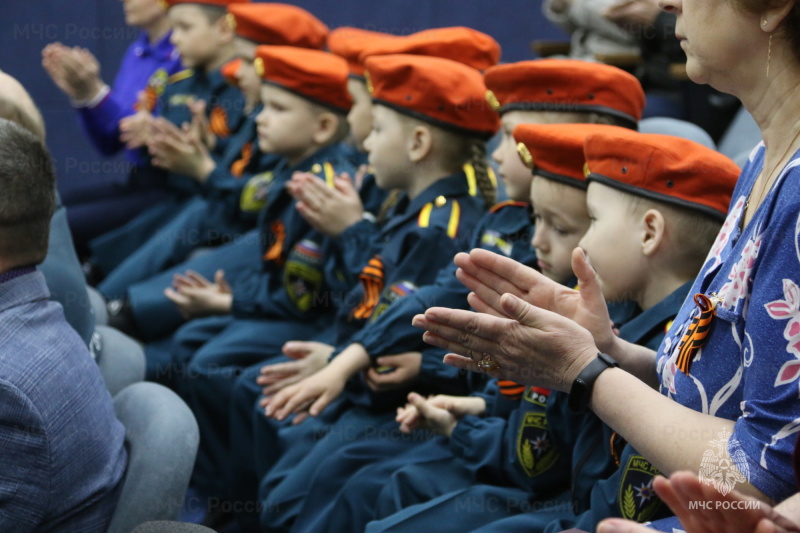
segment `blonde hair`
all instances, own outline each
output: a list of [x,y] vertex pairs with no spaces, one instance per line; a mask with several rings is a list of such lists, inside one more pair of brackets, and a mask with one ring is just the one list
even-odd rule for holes
[[487,206],[494,205],[496,194],[495,188],[489,174],[489,166],[487,158],[486,142],[482,139],[464,134],[447,131],[440,128],[434,128],[435,134],[444,160],[452,163],[452,172],[456,172],[462,169],[466,163],[471,165],[475,172],[476,184]]

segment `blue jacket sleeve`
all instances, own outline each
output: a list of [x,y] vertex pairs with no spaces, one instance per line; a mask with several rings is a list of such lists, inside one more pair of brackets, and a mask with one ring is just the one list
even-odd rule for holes
[[460,459],[481,483],[506,486],[508,483],[503,473],[503,465],[506,461],[506,454],[505,437],[509,421],[498,417],[481,418],[473,416],[466,416],[459,421],[450,438],[450,447],[456,457]]
[[[432,283],[441,268],[445,267],[463,246],[458,240],[450,238],[442,228],[430,227],[426,228],[418,228],[403,235],[401,241],[392,243],[391,250],[384,249],[381,253],[381,258],[387,266],[387,277],[377,305],[367,321],[350,318],[340,321],[340,334],[337,340],[337,346],[352,342],[353,335],[368,324],[375,322],[393,303],[397,288],[401,293],[410,290],[416,290]],[[345,306],[340,309],[340,315],[349,314],[352,309]]]
[[475,475],[477,480],[482,483],[517,486],[535,493],[552,494],[561,491],[569,486],[571,453],[558,440],[547,423],[546,411],[548,399],[528,387],[524,399],[516,403],[517,407],[508,418],[496,417],[481,419],[466,417],[460,421],[451,437],[451,449]]
[[354,335],[353,341],[361,344],[373,359],[388,354],[424,350],[427,346],[422,340],[422,332],[411,325],[413,317],[424,312],[431,307],[446,307],[465,310],[468,306],[466,297],[469,291],[455,277],[456,266],[450,262],[439,272],[434,284],[422,288],[407,297],[395,302],[373,322]]

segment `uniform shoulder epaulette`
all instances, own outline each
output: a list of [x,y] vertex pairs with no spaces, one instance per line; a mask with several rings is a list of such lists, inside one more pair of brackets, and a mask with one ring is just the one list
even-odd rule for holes
[[506,207],[512,206],[519,207],[527,207],[528,203],[511,200],[508,200],[498,203],[491,207],[490,213],[495,213],[500,210]]
[[327,185],[332,188],[335,186],[334,181],[336,175],[336,171],[332,162],[325,162],[323,163],[314,163],[310,169],[311,173],[316,175],[325,180]]
[[[474,165],[471,163],[465,163],[462,168],[462,169],[465,174],[468,185],[470,196],[475,197],[479,195],[479,188],[477,182],[476,171]],[[497,191],[497,178],[495,172],[491,167],[487,167],[487,173],[493,190]]]
[[[457,236],[461,215],[461,208],[459,202],[455,199],[450,199],[440,195],[434,201],[427,204],[421,209],[418,219],[418,226],[422,228],[430,227],[432,217],[436,217],[435,225],[440,225],[446,228],[449,237],[454,238]],[[443,209],[449,206],[449,210]]]
[[194,69],[185,69],[171,75],[168,79],[168,83],[175,83],[190,78],[194,73]]

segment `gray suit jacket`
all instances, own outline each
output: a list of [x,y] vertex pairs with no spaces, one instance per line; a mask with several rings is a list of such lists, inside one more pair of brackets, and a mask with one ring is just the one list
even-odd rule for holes
[[18,532],[43,531],[105,532],[116,504],[127,461],[124,445],[125,429],[115,417],[110,396],[85,344],[65,320],[61,306],[48,300],[49,294],[43,275],[37,271],[0,284],[0,531]]

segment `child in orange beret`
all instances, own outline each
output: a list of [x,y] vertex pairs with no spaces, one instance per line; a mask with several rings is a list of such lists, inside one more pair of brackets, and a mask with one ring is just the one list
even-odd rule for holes
[[348,117],[351,130],[351,139],[357,148],[363,150],[363,141],[370,132],[372,100],[364,76],[364,62],[368,57],[378,55],[408,54],[440,57],[457,61],[481,70],[496,64],[500,56],[500,47],[494,39],[488,35],[466,27],[442,28],[432,29],[406,36],[400,36],[348,27],[343,27],[332,31],[328,43],[330,51],[347,59],[350,70],[348,85],[354,104]]
[[[431,29],[406,36],[398,36],[354,28],[345,27],[332,31],[329,41],[329,50],[347,59],[350,70],[348,85],[354,104],[348,117],[351,130],[351,139],[358,150],[364,150],[363,143],[371,128],[372,99],[364,75],[364,61],[369,57],[383,55],[407,54],[445,58],[482,70],[497,63],[500,56],[500,48],[496,41],[488,35],[466,27],[453,27]],[[297,175],[292,184],[295,196],[302,201],[299,206],[302,213],[316,229],[325,233],[358,221],[363,212],[376,213],[375,204],[382,200],[385,194],[375,190],[373,176],[367,175],[365,167],[355,181],[363,186],[360,192],[367,199],[361,213],[353,203],[354,191],[348,190],[346,182],[337,183],[337,188],[324,190],[318,182]],[[478,171],[468,170],[467,175],[473,195],[487,193],[496,187],[496,179],[491,171],[487,168],[483,157],[475,156],[474,161],[479,164]]]
[[665,135],[643,134],[611,128],[588,137],[585,148],[587,164],[588,204],[593,226],[580,243],[598,274],[598,280],[607,300],[633,299],[646,311],[688,282],[694,280],[718,233],[726,214],[739,169],[730,159],[715,151],[688,140]]
[[327,26],[306,10],[293,5],[278,3],[243,3],[228,6],[228,22],[235,31],[234,46],[237,58],[241,60],[235,74],[238,85],[246,95],[251,109],[256,105],[261,82],[253,67],[255,56],[255,50],[258,45],[279,45],[322,50],[325,45],[328,32]]
[[371,43],[395,40],[401,37],[385,33],[349,27],[340,27],[331,32],[328,41],[329,51],[347,60],[350,76],[348,82],[348,89],[353,99],[353,106],[348,116],[351,132],[351,139],[356,147],[363,152],[363,141],[371,131],[371,113],[372,105],[371,96],[368,90],[364,76],[364,67],[360,57],[365,48],[369,47]]

